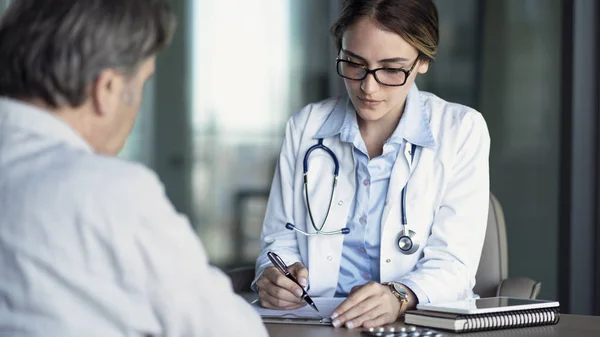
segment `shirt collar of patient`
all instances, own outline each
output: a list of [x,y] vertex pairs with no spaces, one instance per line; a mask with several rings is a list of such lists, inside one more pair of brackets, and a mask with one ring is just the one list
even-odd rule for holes
[[66,123],[49,112],[30,104],[4,97],[0,97],[0,124],[5,124],[14,126],[20,129],[32,131],[37,134],[57,140],[66,142],[72,146],[82,149],[92,153],[92,148],[79,134]]
[[[425,147],[435,148],[436,146],[429,123],[429,117],[422,104],[420,94],[415,83],[409,92],[404,113],[397,128],[388,141],[392,143],[398,143],[403,139],[412,144]],[[336,105],[319,130],[313,138],[325,138],[337,135],[341,136],[342,141],[352,141],[354,135],[358,130],[355,111],[350,102],[349,97],[345,96],[338,100]]]

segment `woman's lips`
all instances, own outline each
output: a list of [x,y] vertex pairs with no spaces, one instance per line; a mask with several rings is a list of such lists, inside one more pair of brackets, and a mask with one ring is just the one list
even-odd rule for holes
[[358,98],[362,103],[363,104],[370,107],[374,107],[382,103],[382,101],[372,100],[364,98],[358,97]]

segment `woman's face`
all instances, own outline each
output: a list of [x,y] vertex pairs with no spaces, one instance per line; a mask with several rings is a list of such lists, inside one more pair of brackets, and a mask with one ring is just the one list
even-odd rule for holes
[[[409,71],[414,63],[415,66],[403,86],[386,86],[377,82],[371,73],[362,81],[358,80],[344,79],[345,85],[350,98],[359,116],[365,121],[396,121],[402,112],[410,88],[414,82],[417,73],[425,73],[428,69],[428,63],[421,61],[415,63],[418,56],[418,51],[400,36],[395,33],[383,30],[376,25],[370,18],[364,17],[355,24],[347,29],[343,36],[339,58],[363,65],[370,69],[385,68],[399,68]],[[384,71],[382,70],[377,73],[381,81]]]

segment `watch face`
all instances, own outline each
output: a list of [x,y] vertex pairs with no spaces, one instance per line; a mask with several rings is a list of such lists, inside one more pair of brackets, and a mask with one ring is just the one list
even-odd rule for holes
[[392,285],[397,292],[403,297],[406,298],[408,295],[404,287],[397,283],[392,283]]

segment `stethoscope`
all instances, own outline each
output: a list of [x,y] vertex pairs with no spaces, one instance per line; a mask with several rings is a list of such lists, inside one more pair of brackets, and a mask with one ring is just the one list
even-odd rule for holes
[[[296,227],[295,225],[288,223],[284,226],[289,230],[296,231],[308,237],[319,235],[323,235],[350,234],[350,229],[346,227],[338,230],[330,231],[322,231],[325,225],[329,215],[334,197],[339,171],[339,162],[332,150],[323,144],[323,139],[319,138],[317,143],[309,148],[306,153],[303,160],[303,181],[304,193],[311,224],[315,231],[314,233],[308,233]],[[325,151],[332,159],[334,163],[334,176],[332,190],[326,215],[320,227],[316,226],[310,205],[308,190],[308,161],[311,153],[318,149]],[[401,208],[402,228],[397,237],[397,245],[400,251],[404,254],[412,254],[418,250],[420,244],[415,232],[408,227],[406,212],[406,193],[408,181],[401,191]],[[411,164],[413,162],[416,145],[411,143]]]

